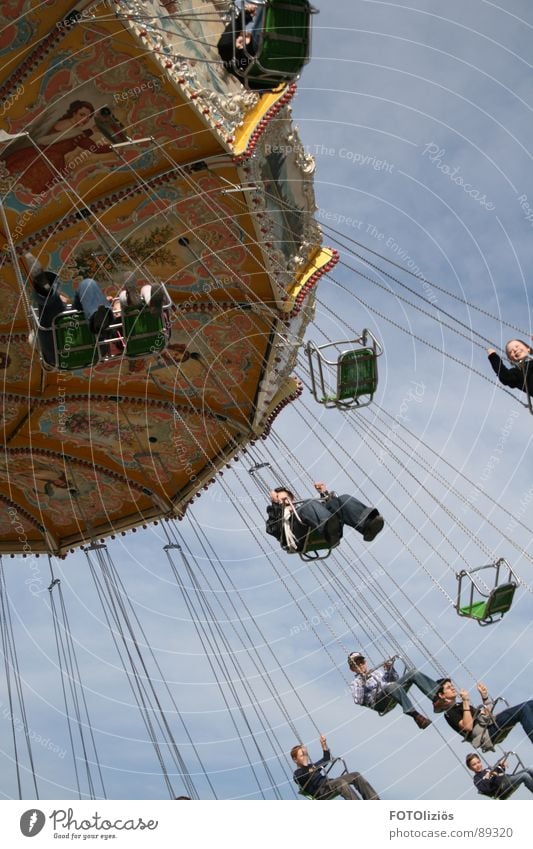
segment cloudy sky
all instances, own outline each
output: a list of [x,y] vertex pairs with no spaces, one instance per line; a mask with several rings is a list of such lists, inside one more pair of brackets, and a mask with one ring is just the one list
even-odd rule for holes
[[[362,648],[374,664],[397,652],[428,673],[447,673],[470,690],[480,678],[512,704],[532,696],[531,624],[533,575],[529,521],[533,492],[528,466],[533,421],[516,393],[506,394],[496,382],[484,351],[489,342],[501,348],[509,337],[530,335],[529,271],[532,258],[533,186],[530,146],[532,97],[530,53],[533,11],[527,0],[461,2],[336,0],[314,18],[313,57],[300,82],[293,113],[304,145],[316,158],[315,189],[325,243],[338,248],[342,261],[319,286],[315,326],[307,334],[316,341],[349,338],[367,326],[384,345],[376,404],[359,414],[324,411],[308,394],[279,417],[268,442],[259,444],[197,502],[189,519],[178,526],[185,555],[161,550],[167,540],[158,526],[109,546],[132,608],[126,613],[138,643],[126,642],[138,670],[141,655],[200,798],[294,798],[287,752],[300,738],[318,755],[318,733],[326,733],[332,750],[365,775],[384,799],[476,799],[463,759],[468,749],[440,718],[423,733],[397,709],[383,718],[351,703],[346,652]],[[108,798],[167,798],[169,793],[123,668],[120,629],[110,627],[84,555],[53,565],[61,584],[105,788]],[[85,795],[89,785],[78,728],[71,722],[79,776],[73,766],[49,602],[50,573],[44,560],[4,563],[40,798],[77,798],[77,781]],[[337,556],[311,567],[278,551],[262,531],[264,500],[247,469],[269,459],[302,497],[318,479],[380,507],[388,526],[371,546],[349,529]],[[485,629],[455,614],[456,571],[491,562],[505,556],[523,581],[512,610],[503,621]],[[2,681],[0,791],[5,799],[18,796],[7,687]],[[35,796],[19,715],[14,711],[24,797]],[[165,743],[163,755],[175,794],[187,792]],[[520,728],[507,741],[530,764],[530,746]],[[354,244],[370,249],[431,281],[425,284]],[[394,275],[400,283],[363,266],[353,250]],[[89,771],[98,796],[102,791],[94,762]],[[92,744],[84,727],[88,761],[95,762]],[[304,355],[298,373],[308,384]],[[420,710],[431,709],[420,695]]]

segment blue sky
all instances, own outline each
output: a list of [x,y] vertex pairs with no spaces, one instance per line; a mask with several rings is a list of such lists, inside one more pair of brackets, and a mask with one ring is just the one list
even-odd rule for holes
[[[533,222],[527,220],[527,203],[533,207],[533,181],[529,148],[532,100],[530,50],[533,11],[526,0],[460,2],[344,0],[323,7],[314,22],[313,57],[300,82],[293,112],[303,143],[316,159],[315,189],[320,222],[404,265],[410,260],[425,277],[497,318],[491,318],[400,273],[401,280],[430,297],[425,316],[397,298],[416,298],[372,271],[387,292],[339,264],[319,286],[315,325],[307,338],[346,338],[368,326],[384,344],[376,408],[344,415],[314,405],[308,393],[278,418],[271,441],[260,443],[199,500],[179,530],[197,560],[194,570],[222,630],[212,632],[217,649],[211,667],[161,545],[166,542],[158,526],[110,545],[110,550],[185,724],[220,798],[260,797],[249,765],[265,757],[282,797],[293,798],[287,752],[300,736],[318,754],[318,730],[327,734],[332,750],[369,778],[383,798],[424,799],[477,798],[463,764],[467,749],[441,719],[423,733],[397,710],[383,718],[351,704],[346,651],[361,647],[375,663],[398,645],[411,661],[431,674],[435,663],[471,691],[478,677],[513,704],[531,697],[531,589],[519,588],[512,612],[499,624],[484,629],[454,614],[455,570],[489,562],[488,554],[507,557],[529,587],[533,586],[529,518],[533,492],[527,463],[533,418],[497,385],[478,337],[456,335],[442,324],[436,305],[499,346],[514,335],[498,318],[531,333],[529,296]],[[109,798],[166,798],[166,789],[126,681],[83,556],[77,554],[57,564]],[[30,727],[39,785],[43,799],[76,796],[48,602],[49,573],[43,558],[35,562],[4,560]],[[312,567],[276,551],[262,530],[264,500],[247,472],[252,461],[270,456],[302,497],[316,478],[380,507],[388,527],[370,547],[348,530],[338,557]],[[183,726],[160,682],[157,689],[201,797],[212,795]],[[5,798],[17,797],[5,684],[0,684],[0,722],[5,743],[0,760],[0,789]],[[194,530],[200,525],[222,562],[209,564]],[[530,764],[530,746],[518,729],[508,742]],[[235,683],[221,694],[213,675],[224,668]],[[398,437],[411,442],[410,460],[396,461]],[[267,799],[269,777],[260,763],[255,769]],[[342,263],[362,269],[347,250],[341,250]],[[192,598],[191,583],[183,563],[178,568]],[[414,439],[394,423],[401,414]],[[24,796],[33,792],[25,771]],[[307,381],[303,356],[298,373]],[[324,243],[335,244],[325,227]]]

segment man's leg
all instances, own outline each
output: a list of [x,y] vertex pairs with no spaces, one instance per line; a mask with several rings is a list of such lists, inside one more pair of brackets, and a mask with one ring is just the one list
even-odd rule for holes
[[530,700],[506,709],[498,713],[494,720],[494,726],[499,729],[520,723],[532,743],[533,741],[533,700]]
[[98,333],[101,328],[112,321],[112,313],[110,304],[107,300],[96,281],[89,278],[87,278],[81,281],[75,295],[73,303],[74,307],[83,311],[85,317],[89,323],[90,330],[94,333]]
[[317,499],[310,499],[305,501],[296,508],[300,521],[309,527],[323,531],[325,525],[331,517],[331,512],[325,505],[325,503]]
[[[391,697],[401,706],[404,713],[409,714],[415,713],[415,708],[406,691],[410,685],[405,688],[398,682],[394,682],[384,685],[382,693]],[[379,703],[377,703],[375,708],[379,710]]]
[[529,792],[533,793],[533,769],[526,769],[517,772],[511,775],[505,775],[502,780],[500,787],[505,791],[511,789],[516,789],[523,784]]
[[338,794],[347,800],[361,800],[355,792],[348,781],[346,781],[347,776],[341,776],[343,777],[332,779],[327,779],[327,789],[331,792],[332,796]]
[[365,540],[370,541],[383,529],[384,522],[377,509],[365,505],[352,496],[344,494],[338,496],[334,496],[325,503],[329,511],[340,516],[342,523],[354,528],[363,535]]
[[[407,691],[413,682],[412,680],[407,682],[404,686],[401,682],[402,678],[399,682],[393,682],[385,685],[382,692],[387,696],[391,696],[402,708],[403,712],[407,715],[411,716],[419,728],[423,730],[430,726],[432,723],[430,719],[424,715],[418,712],[407,694]],[[376,711],[380,709],[378,700],[375,706]]]
[[341,776],[341,779],[350,783],[353,785],[363,800],[379,800],[380,798],[374,789],[366,779],[358,772],[351,772]]
[[437,694],[439,689],[439,685],[433,679],[421,672],[415,669],[410,669],[396,682],[399,684],[406,690],[413,684],[432,701]]

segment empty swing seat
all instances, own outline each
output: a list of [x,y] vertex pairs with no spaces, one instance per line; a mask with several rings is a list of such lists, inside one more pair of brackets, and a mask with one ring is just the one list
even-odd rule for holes
[[341,401],[351,399],[355,401],[364,395],[373,395],[376,390],[378,380],[376,354],[370,347],[341,353],[338,361],[337,390],[337,399]]
[[[369,329],[365,329],[358,338],[330,343],[318,346],[311,340],[306,343],[305,349],[308,357],[311,381],[311,390],[316,401],[328,408],[338,408],[344,410],[363,407],[371,403],[378,384],[378,375],[377,358],[383,353],[383,349]],[[331,348],[339,350],[343,346],[351,346],[337,353],[337,359],[327,359],[324,352]]]
[[310,18],[313,10],[308,0],[265,0],[263,25],[259,35],[259,42],[255,56],[250,55],[251,60],[242,75],[246,86],[254,90],[270,90],[283,83],[290,82],[297,78],[303,66],[309,61],[310,43]]
[[492,624],[500,619],[510,610],[519,581],[511,566],[503,557],[494,563],[468,570],[463,570],[456,574],[458,581],[457,601],[455,605],[457,613],[461,616],[473,619],[483,626]]

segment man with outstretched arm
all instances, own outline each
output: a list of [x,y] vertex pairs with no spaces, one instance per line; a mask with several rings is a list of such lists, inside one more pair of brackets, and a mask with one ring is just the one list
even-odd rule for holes
[[306,747],[300,744],[294,746],[290,753],[292,759],[298,768],[294,772],[294,779],[304,793],[313,797],[313,799],[324,800],[331,799],[338,795],[348,800],[376,800],[380,798],[366,779],[359,772],[348,772],[337,778],[329,778],[323,771],[323,766],[332,760],[325,736],[321,735],[320,742],[322,749],[322,758],[315,763],[311,762]]

